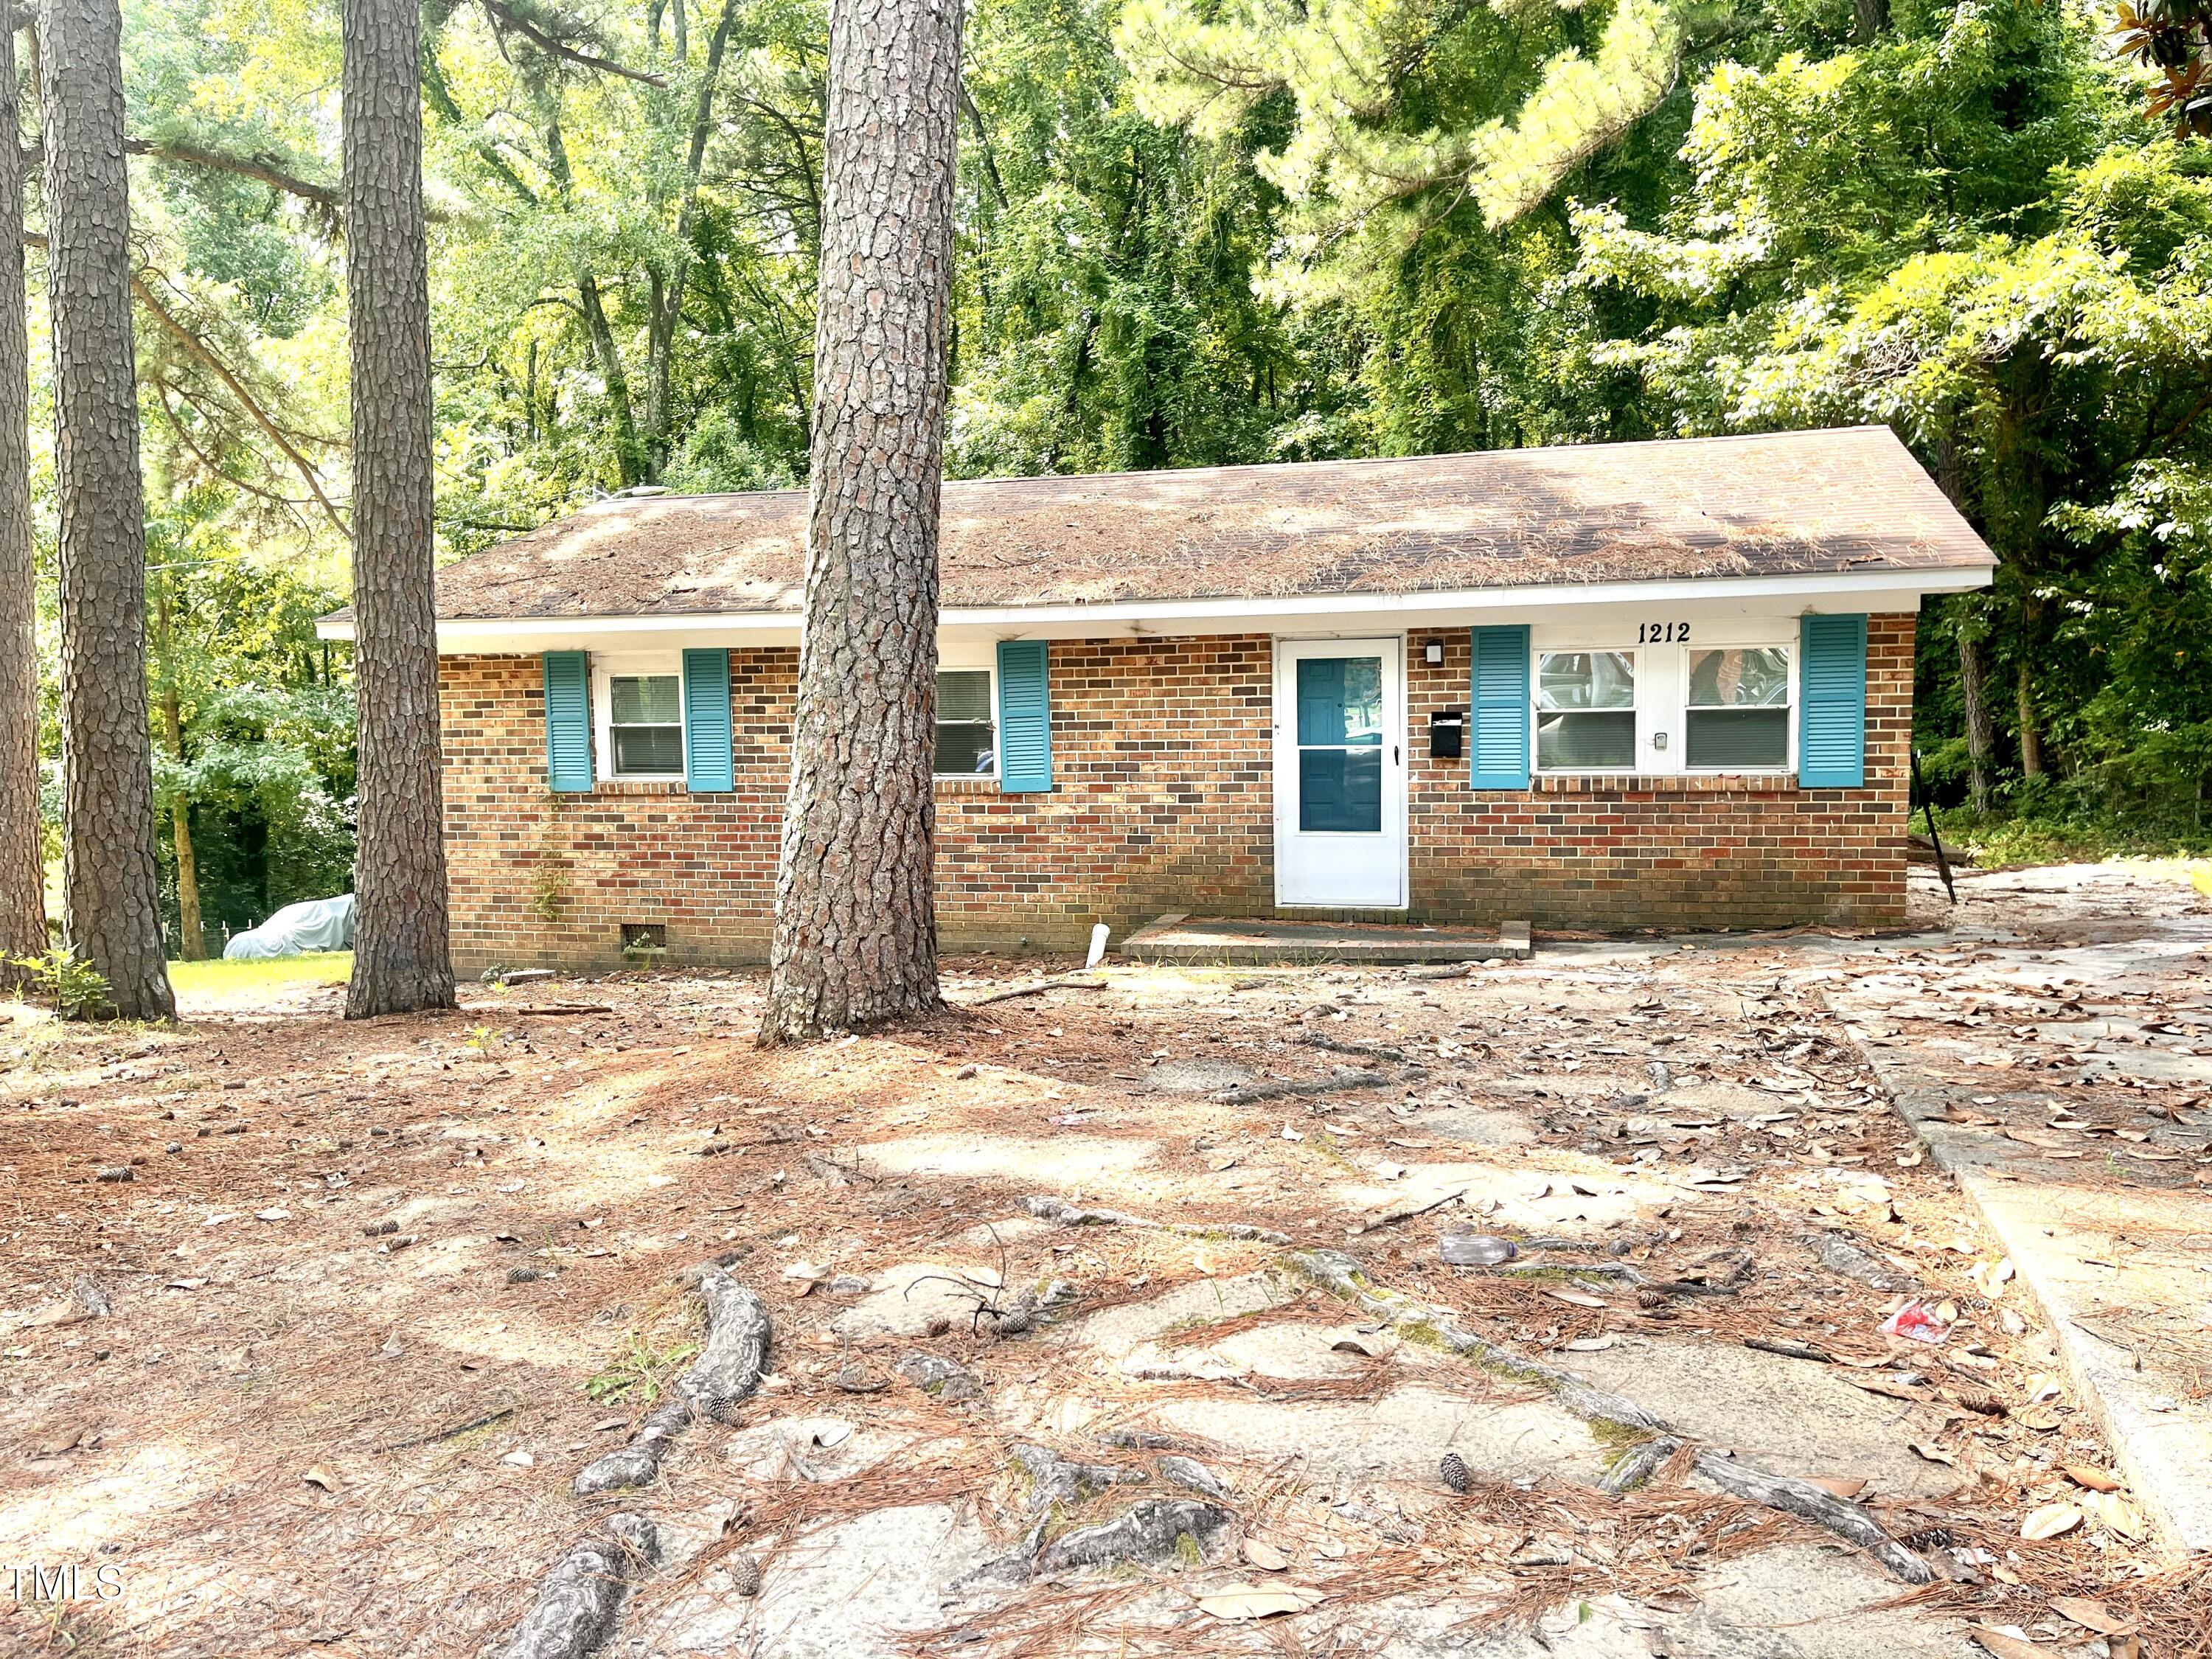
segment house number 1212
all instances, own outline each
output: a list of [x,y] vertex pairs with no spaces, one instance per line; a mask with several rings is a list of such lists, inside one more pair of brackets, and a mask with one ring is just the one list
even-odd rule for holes
[[1687,643],[1690,639],[1690,623],[1639,623],[1638,644],[1641,645],[1656,643]]

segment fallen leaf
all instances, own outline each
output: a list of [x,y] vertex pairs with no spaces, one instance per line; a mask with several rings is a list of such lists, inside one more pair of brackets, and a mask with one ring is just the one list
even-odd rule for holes
[[2119,1490],[2121,1483],[2118,1479],[2106,1470],[2093,1466],[2076,1464],[2064,1465],[2064,1473],[2078,1485],[2097,1492],[2112,1492]]
[[1838,1498],[1847,1499],[1856,1497],[1869,1483],[1863,1479],[1837,1477],[1809,1477],[1808,1483]]
[[2040,1432],[2051,1432],[2059,1428],[2064,1419],[2063,1414],[2050,1406],[2032,1406],[2012,1414],[2013,1420],[2031,1430]]
[[2119,1637],[2135,1634],[2136,1627],[2134,1622],[2112,1613],[2099,1601],[2074,1597],[2057,1597],[2051,1603],[2052,1609],[2074,1622],[2104,1635]]
[[1565,1346],[1565,1349],[1574,1352],[1596,1352],[1608,1349],[1615,1345],[1616,1337],[1609,1333],[1595,1337],[1577,1339],[1568,1341]]
[[2082,1510],[2070,1504],[2058,1503],[2046,1505],[2033,1512],[2021,1525],[2021,1537],[2030,1541],[2042,1541],[2059,1537],[2078,1528],[2085,1518]]
[[1287,1568],[1289,1559],[1285,1553],[1261,1540],[1248,1536],[1242,1542],[1241,1550],[1243,1559],[1249,1565],[1262,1571],[1280,1571]]
[[1198,1599],[1199,1609],[1223,1620],[1255,1620],[1279,1614],[1301,1613],[1325,1598],[1325,1592],[1303,1586],[1286,1585],[1279,1587],[1238,1583]]
[[1977,1625],[1969,1626],[1969,1632],[1980,1645],[1997,1659],[2044,1659],[2045,1650],[2036,1644],[1995,1627]]
[[1602,1298],[1577,1291],[1548,1290],[1543,1293],[1558,1301],[1577,1306],[1595,1309],[1604,1309],[1610,1305]]
[[2091,1492],[2084,1497],[2083,1504],[2094,1512],[2108,1529],[2130,1540],[2140,1540],[2147,1528],[2142,1513],[2126,1500],[2112,1493]]
[[1957,1461],[1953,1455],[1941,1448],[1927,1443],[1909,1442],[1908,1446],[1911,1450],[1925,1460],[1955,1468]]
[[316,1486],[328,1492],[335,1492],[337,1486],[334,1480],[319,1464],[310,1468],[301,1477],[303,1483]]

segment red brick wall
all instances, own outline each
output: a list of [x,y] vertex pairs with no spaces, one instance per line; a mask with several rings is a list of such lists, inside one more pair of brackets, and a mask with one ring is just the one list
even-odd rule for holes
[[[1808,921],[1894,921],[1903,915],[1905,757],[1911,714],[1912,617],[1871,620],[1867,789],[1803,792],[1768,780],[1542,780],[1528,793],[1469,791],[1464,763],[1426,758],[1430,709],[1467,705],[1468,637],[1464,629],[1413,634],[1408,656],[1412,918],[1478,922],[1525,917],[1540,927],[1767,927]],[[1254,916],[1273,909],[1271,642],[1266,635],[1053,643],[1054,789],[1048,795],[1002,795],[991,782],[951,781],[938,786],[939,928],[946,945],[1076,947],[1099,919],[1120,933],[1164,910]],[[617,961],[621,922],[661,922],[676,962],[754,962],[765,955],[796,665],[791,648],[732,652],[736,791],[695,797],[676,784],[604,784],[590,794],[555,795],[546,787],[540,665],[535,657],[449,657],[441,663],[456,965],[605,965]],[[1427,637],[1447,641],[1441,666],[1417,660]]]

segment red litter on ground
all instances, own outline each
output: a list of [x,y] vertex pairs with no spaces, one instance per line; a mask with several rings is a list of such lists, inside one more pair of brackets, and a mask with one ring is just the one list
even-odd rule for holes
[[1932,1345],[1941,1343],[1948,1334],[1949,1327],[1936,1317],[1920,1300],[1914,1300],[1895,1312],[1878,1328],[1883,1334],[1902,1337]]

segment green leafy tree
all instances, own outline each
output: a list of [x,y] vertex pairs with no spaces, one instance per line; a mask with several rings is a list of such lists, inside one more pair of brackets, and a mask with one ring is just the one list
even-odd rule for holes
[[1970,769],[1977,799],[1990,797],[1998,758],[1987,732],[2009,738],[2013,775],[2030,793],[2087,789],[2191,833],[2201,823],[2212,672],[2194,623],[2206,601],[2207,479],[2212,453],[2212,161],[2202,143],[2145,137],[2129,107],[2129,94],[2084,22],[2054,8],[1988,0],[1925,13],[1875,46],[1819,59],[1790,53],[1765,69],[1723,68],[1705,83],[1682,153],[1693,179],[1647,229],[1610,204],[1577,212],[1583,282],[1650,306],[1643,328],[1592,347],[1593,362],[1634,374],[1659,426],[1680,432],[1752,430],[1852,421],[1886,422],[1909,441],[2003,560],[1992,592],[1949,601],[1923,629],[1926,709],[1941,772]]

